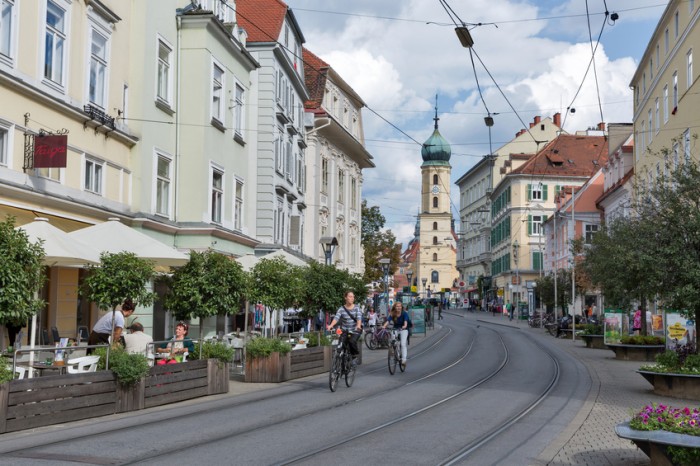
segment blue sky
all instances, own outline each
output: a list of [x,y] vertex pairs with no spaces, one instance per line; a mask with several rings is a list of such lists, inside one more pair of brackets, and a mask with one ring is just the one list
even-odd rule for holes
[[[432,134],[435,94],[438,98],[440,132],[452,144],[452,183],[489,152],[489,135],[483,120],[489,110],[494,115],[491,143],[494,150],[508,141],[537,115],[548,117],[559,111],[566,116],[564,127],[567,131],[585,130],[603,120],[607,123],[632,121],[632,95],[628,85],[667,2],[659,0],[518,0],[450,0],[446,2],[462,23],[483,25],[471,27],[476,74],[486,106],[480,97],[469,52],[459,44],[451,19],[440,0],[288,0],[306,39],[305,46],[330,64],[361,96],[369,108],[363,112],[366,147],[374,157],[377,167],[363,172],[363,196],[370,205],[378,205],[387,220],[387,226],[405,246],[413,233],[420,200],[420,144]],[[583,79],[592,55],[588,21],[594,41],[602,33],[595,59],[597,82],[592,71]],[[458,220],[458,188],[452,184],[453,215]],[[616,22],[605,18],[605,10],[620,15]],[[565,115],[567,107],[576,108],[576,113]],[[375,113],[394,124],[388,124]]]

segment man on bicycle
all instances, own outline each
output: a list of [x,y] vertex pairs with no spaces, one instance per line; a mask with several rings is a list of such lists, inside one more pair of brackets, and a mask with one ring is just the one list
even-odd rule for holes
[[394,329],[400,329],[399,336],[400,334],[401,352],[401,364],[405,365],[407,358],[407,349],[408,327],[409,317],[407,312],[403,310],[402,303],[398,301],[393,305],[386,321],[383,325],[384,329],[392,321]]
[[355,364],[359,351],[357,343],[362,333],[362,312],[360,308],[354,304],[355,295],[352,291],[345,292],[345,304],[338,309],[331,323],[326,327],[329,331],[339,323],[342,329],[349,332],[355,330],[355,333],[348,336],[348,346],[353,358],[353,364]]

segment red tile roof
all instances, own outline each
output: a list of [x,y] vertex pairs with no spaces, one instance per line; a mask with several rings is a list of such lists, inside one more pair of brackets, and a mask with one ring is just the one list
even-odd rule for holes
[[279,0],[238,0],[236,3],[236,16],[240,27],[244,28],[248,35],[247,42],[272,42],[277,41],[280,36],[282,28],[288,7],[285,3]]
[[322,104],[328,72],[331,66],[307,49],[303,47],[303,55],[305,82],[306,86],[309,91],[309,99],[305,103],[305,109],[320,109]]
[[608,139],[603,136],[585,136],[561,134],[521,166],[511,172],[513,174],[554,175],[567,176],[591,176],[601,166],[608,162]]

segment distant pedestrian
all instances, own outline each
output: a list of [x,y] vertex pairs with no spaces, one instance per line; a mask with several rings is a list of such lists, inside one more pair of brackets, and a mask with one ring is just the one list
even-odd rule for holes
[[443,318],[442,313],[443,307],[442,303],[438,305],[438,320],[442,320]]
[[508,301],[506,304],[506,308],[509,318],[510,321],[514,320],[513,319],[513,307],[512,303]]
[[637,309],[634,314],[633,323],[633,329],[634,335],[640,335],[642,326],[641,321],[641,317],[642,313],[641,309]]

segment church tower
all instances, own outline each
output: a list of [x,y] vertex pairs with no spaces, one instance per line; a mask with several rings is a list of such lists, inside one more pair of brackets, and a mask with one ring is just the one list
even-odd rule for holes
[[437,101],[436,103],[434,132],[423,145],[421,152],[423,163],[421,167],[422,178],[421,189],[421,210],[418,216],[420,232],[420,249],[416,266],[417,284],[419,291],[428,290],[433,294],[442,290],[452,288],[454,280],[459,277],[456,267],[456,244],[453,234],[450,193],[451,168],[450,163],[451,147],[438,131]]

